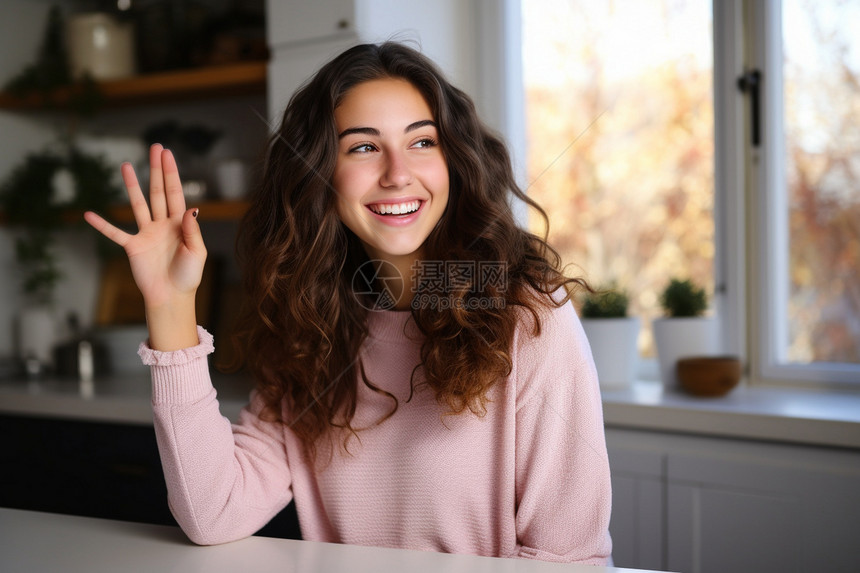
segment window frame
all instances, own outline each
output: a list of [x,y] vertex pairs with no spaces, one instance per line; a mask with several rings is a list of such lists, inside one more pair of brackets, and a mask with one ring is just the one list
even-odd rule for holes
[[860,364],[819,362],[807,364],[790,363],[785,360],[784,352],[788,345],[787,315],[789,275],[786,179],[784,134],[782,1],[748,0],[746,7],[747,68],[762,70],[761,117],[762,142],[758,148],[751,147],[748,136],[743,143],[747,153],[749,222],[749,244],[751,280],[749,287],[755,310],[749,314],[753,334],[751,383],[804,385],[822,388],[860,388]]

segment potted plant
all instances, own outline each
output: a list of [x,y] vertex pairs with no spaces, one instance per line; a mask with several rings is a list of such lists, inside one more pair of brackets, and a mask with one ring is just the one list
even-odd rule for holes
[[665,317],[656,319],[653,323],[653,331],[658,357],[662,382],[668,388],[674,388],[678,386],[676,369],[678,360],[685,357],[714,355],[718,349],[718,333],[716,321],[712,318],[704,316],[708,303],[705,290],[688,279],[683,280],[675,278],[670,281],[661,294],[660,303],[665,313]]
[[63,152],[43,151],[28,154],[0,185],[0,207],[6,222],[15,233],[15,245],[16,259],[21,271],[21,285],[24,302],[20,309],[18,320],[19,350],[22,358],[34,373],[49,365],[57,326],[52,307],[55,289],[63,277],[54,255],[56,232],[65,226],[69,219],[66,212],[87,209],[102,210],[119,196],[119,189],[110,181],[112,169],[101,160],[71,147]]
[[635,380],[638,363],[638,353],[637,342],[639,331],[639,318],[627,316],[629,299],[625,292],[610,287],[586,294],[581,310],[582,324],[590,344],[601,388],[607,389],[622,389],[628,387]]

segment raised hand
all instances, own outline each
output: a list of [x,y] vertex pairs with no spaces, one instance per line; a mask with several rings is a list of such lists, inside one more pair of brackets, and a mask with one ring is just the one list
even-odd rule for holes
[[196,219],[197,209],[187,209],[176,163],[172,153],[157,144],[150,148],[150,200],[148,206],[132,166],[127,163],[122,165],[122,174],[138,230],[137,234],[126,233],[93,212],[84,213],[84,219],[106,237],[124,248],[129,258],[134,279],[144,298],[152,348],[159,350],[176,350],[197,344],[196,319],[194,308],[195,295],[201,279],[207,253]]

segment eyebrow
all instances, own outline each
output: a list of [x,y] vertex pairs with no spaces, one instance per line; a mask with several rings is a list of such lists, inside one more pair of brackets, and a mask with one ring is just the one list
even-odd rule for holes
[[[375,136],[381,136],[380,132],[378,129],[370,127],[353,127],[345,130],[339,134],[338,138],[341,139],[346,136],[353,134],[361,134]],[[404,130],[404,134],[426,126],[438,127],[437,126],[436,122],[432,120],[421,120],[409,124]]]

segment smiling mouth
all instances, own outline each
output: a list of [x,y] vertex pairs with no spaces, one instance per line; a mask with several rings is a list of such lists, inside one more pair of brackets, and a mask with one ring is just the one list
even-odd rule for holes
[[385,204],[381,203],[373,204],[367,206],[371,211],[379,215],[389,216],[406,215],[416,212],[420,207],[422,202],[417,200],[402,203],[392,204]]

